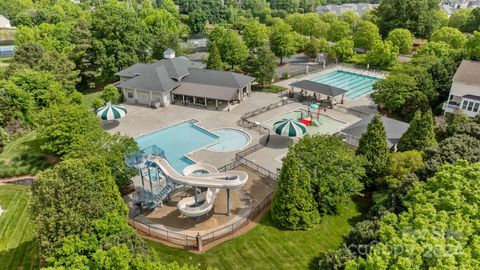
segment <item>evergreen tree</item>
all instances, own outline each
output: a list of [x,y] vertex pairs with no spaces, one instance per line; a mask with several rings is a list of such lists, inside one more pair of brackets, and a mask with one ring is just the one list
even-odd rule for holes
[[210,69],[218,70],[222,70],[223,65],[218,48],[217,47],[215,44],[212,44],[209,48],[209,54],[207,62],[207,68]]
[[389,151],[386,138],[386,132],[381,117],[378,113],[371,121],[368,126],[367,130],[361,137],[355,154],[363,156],[366,158],[365,170],[366,168],[366,180],[364,184],[367,186],[371,186],[375,180],[383,175],[388,165],[389,157]]
[[399,141],[398,146],[398,151],[404,151],[415,150],[422,151],[437,144],[435,136],[435,126],[431,110],[425,112],[417,111],[414,116],[406,132],[402,136]]
[[298,230],[307,229],[319,222],[320,218],[310,181],[310,175],[305,169],[300,167],[294,153],[290,152],[284,160],[281,172],[279,177],[278,186],[272,202],[272,218],[276,224],[287,229]]

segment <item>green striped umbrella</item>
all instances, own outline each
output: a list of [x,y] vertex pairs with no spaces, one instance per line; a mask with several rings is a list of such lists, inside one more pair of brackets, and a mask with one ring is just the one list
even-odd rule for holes
[[96,111],[96,115],[100,117],[103,120],[113,120],[118,119],[123,117],[127,114],[127,110],[124,106],[111,104],[111,102],[108,102],[106,106],[100,108]]
[[274,129],[275,133],[282,136],[295,137],[300,137],[304,134],[306,133],[307,129],[305,125],[297,120],[289,119],[283,119],[274,123]]

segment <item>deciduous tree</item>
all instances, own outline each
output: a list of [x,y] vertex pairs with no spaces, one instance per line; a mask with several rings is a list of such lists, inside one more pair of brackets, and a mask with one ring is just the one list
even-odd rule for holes
[[361,21],[357,26],[354,35],[354,43],[356,48],[361,48],[367,50],[367,51],[371,49],[376,40],[381,40],[381,37],[379,33],[378,27],[374,24],[368,21]]
[[295,52],[295,41],[291,32],[291,27],[285,24],[280,24],[273,27],[272,32],[270,36],[270,46],[272,51],[276,56],[280,58],[280,64],[284,63],[283,62],[283,58],[293,55]]
[[247,59],[246,64],[244,69],[247,73],[256,78],[256,81],[262,86],[270,84],[274,78],[276,74],[276,57],[267,46],[259,48],[257,54],[250,54],[249,58]]
[[431,37],[430,40],[434,42],[444,42],[448,44],[453,48],[458,48],[456,49],[462,48],[465,44],[467,40],[466,36],[461,32],[458,29],[450,27],[442,27],[442,28],[434,32]]
[[394,46],[398,47],[400,52],[404,53],[408,52],[412,50],[414,37],[408,29],[399,28],[392,30],[388,35],[387,40],[391,42],[392,42],[393,46]]

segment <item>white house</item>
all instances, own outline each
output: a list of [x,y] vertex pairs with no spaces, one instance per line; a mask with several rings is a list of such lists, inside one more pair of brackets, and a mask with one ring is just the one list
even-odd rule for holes
[[456,72],[453,78],[452,85],[448,99],[443,108],[446,113],[454,113],[459,110],[461,110],[467,115],[474,118],[480,111],[480,62],[475,61],[463,60]]

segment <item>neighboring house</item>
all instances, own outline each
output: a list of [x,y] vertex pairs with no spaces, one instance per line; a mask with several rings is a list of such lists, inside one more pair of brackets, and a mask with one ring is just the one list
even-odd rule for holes
[[473,8],[480,7],[480,0],[442,0],[440,4],[440,9],[442,10],[449,16],[460,9],[469,8]]
[[[396,150],[396,146],[401,136],[405,133],[408,128],[409,124],[404,122],[383,116],[382,117],[382,121],[386,131],[387,143],[388,147],[392,150]],[[345,143],[353,147],[358,147],[359,141],[361,137],[367,130],[369,124],[376,114],[372,114],[366,117],[340,131],[340,134],[345,137]]]
[[456,112],[458,110],[462,110],[467,116],[473,117],[479,114],[480,108],[480,62],[467,60],[463,60],[456,72],[453,78],[449,97],[443,108],[445,112],[452,113]]
[[0,29],[13,29],[16,28],[12,26],[9,19],[2,15],[0,15]]
[[168,48],[164,53],[165,59],[160,60],[152,64],[137,63],[114,74],[120,77],[120,81],[115,84],[122,92],[124,96],[125,102],[133,104],[140,104],[154,107],[165,106],[175,102],[205,106],[211,104],[218,108],[218,103],[229,104],[233,101],[241,101],[251,93],[251,84],[255,78],[232,72],[211,70],[205,69],[202,63],[194,62],[185,57],[175,57],[175,52]]
[[359,3],[357,4],[351,4],[333,5],[329,5],[321,6],[317,7],[317,13],[322,14],[330,12],[336,14],[336,15],[340,15],[347,11],[352,11],[356,13],[356,14],[360,16],[364,15],[367,11],[374,9],[379,5],[377,4],[363,3]]

